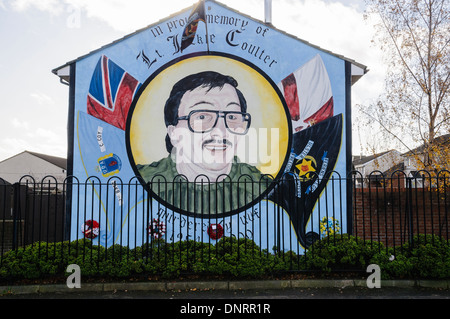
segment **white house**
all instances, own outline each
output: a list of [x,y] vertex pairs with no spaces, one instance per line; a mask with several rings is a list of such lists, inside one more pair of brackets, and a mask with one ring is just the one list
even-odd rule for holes
[[[427,151],[425,144],[423,144],[416,148],[403,154],[402,155],[404,162],[404,170],[406,175],[412,178],[412,187],[423,187],[425,180],[431,176],[432,171],[442,177],[447,176],[450,169],[449,159],[450,151],[450,134],[446,134],[435,138],[435,145],[432,149]],[[430,153],[433,153],[435,163],[433,166],[429,161]]]
[[387,178],[391,177],[389,173],[386,173],[390,170],[395,166],[403,161],[403,159],[400,152],[396,150],[390,150],[388,151],[368,156],[353,156],[353,163],[354,169],[358,172],[356,176],[356,182],[358,188],[362,186],[362,181],[370,176],[373,176],[383,174]]
[[425,164],[428,162],[429,155],[428,152],[432,152],[426,150],[426,146],[423,144],[416,148],[410,151],[403,154],[402,155],[404,162],[405,167],[405,171],[410,177],[414,177],[417,172],[423,170],[449,170],[450,168],[448,157],[450,153],[450,134],[446,134],[435,138],[435,145],[433,149],[434,160],[438,163],[436,167],[427,167],[427,169]]
[[12,184],[18,182],[22,179],[22,182],[26,181],[21,177],[28,176],[32,176],[28,180],[38,184],[42,183],[48,185],[49,181],[54,187],[55,181],[59,184],[63,184],[66,177],[67,164],[67,160],[64,158],[47,155],[28,151],[24,151],[7,159],[0,162],[0,178]]

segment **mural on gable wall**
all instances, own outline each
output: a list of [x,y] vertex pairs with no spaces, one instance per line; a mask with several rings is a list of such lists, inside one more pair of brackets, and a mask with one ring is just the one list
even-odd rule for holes
[[[73,175],[81,182],[72,192],[81,200],[73,201],[71,239],[86,237],[107,246],[117,243],[133,247],[141,245],[147,240],[162,238],[168,241],[194,239],[209,242],[225,236],[250,237],[264,249],[276,246],[274,231],[285,235],[283,247],[304,249],[323,233],[319,223],[312,224],[310,220],[331,222],[325,207],[332,205],[324,198],[328,188],[336,186],[324,179],[332,172],[345,177],[347,164],[345,127],[346,97],[345,61],[212,1],[200,2],[193,7],[79,59],[75,66]],[[340,203],[332,222],[339,224],[341,232],[346,232],[346,185],[339,187]],[[255,225],[269,225],[269,232],[255,230]],[[274,216],[274,205],[281,207],[283,216]],[[279,193],[291,194],[280,199]],[[79,193],[92,195],[85,198]]]

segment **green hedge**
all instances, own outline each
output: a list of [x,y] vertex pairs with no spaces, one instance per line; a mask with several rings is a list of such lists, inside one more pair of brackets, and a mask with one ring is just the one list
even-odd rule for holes
[[191,241],[185,241],[173,243],[165,243],[162,239],[134,249],[115,245],[106,249],[102,246],[93,244],[90,240],[84,239],[72,242],[49,243],[40,242],[12,251],[7,252],[1,259],[0,272],[0,279],[6,280],[27,279],[34,279],[51,276],[66,276],[65,270],[69,264],[79,264],[83,276],[93,276],[123,278],[144,274],[149,275],[161,275],[165,277],[176,277],[183,273],[207,274],[216,275],[228,275],[238,277],[260,277],[287,269],[298,260],[297,256],[292,252],[272,254],[260,249],[253,241],[246,239],[222,238],[215,245]]
[[413,237],[411,241],[400,247],[387,247],[381,243],[373,241],[365,241],[359,238],[345,234],[337,234],[323,239],[314,243],[306,253],[306,260],[307,268],[329,272],[340,269],[362,271],[366,270],[368,265],[372,264],[376,264],[380,266],[382,279],[427,278],[433,278],[437,279],[450,278],[450,243],[445,239],[435,235],[417,235]]
[[325,271],[329,272],[333,270],[351,270],[360,271],[367,268],[368,265],[372,263],[374,257],[384,249],[383,244],[376,242],[367,242],[353,236],[345,234],[335,234],[315,242],[309,249],[306,254],[306,260],[307,268],[312,269]]
[[436,236],[415,236],[411,242],[402,247],[388,248],[381,243],[364,241],[354,236],[336,234],[317,241],[308,249],[305,255],[300,256],[291,251],[285,252],[262,250],[252,241],[247,239],[223,238],[214,245],[190,241],[167,243],[161,240],[133,249],[116,245],[106,249],[102,246],[94,245],[87,239],[71,242],[50,243],[40,242],[5,253],[1,258],[0,279],[9,281],[16,280],[67,276],[66,267],[71,264],[80,265],[82,276],[90,276],[114,278],[127,278],[143,275],[161,275],[166,278],[177,277],[182,273],[218,275],[251,278],[262,278],[292,270],[296,271],[311,270],[327,274],[335,270],[358,271],[365,271],[370,264],[378,264],[381,269],[382,278],[450,278],[450,246],[447,241]]
[[450,278],[450,242],[438,236],[426,235],[421,234],[413,237],[412,241],[400,247],[393,248],[389,248],[387,254],[380,253],[374,256],[373,263],[379,264],[383,273],[385,274],[385,278],[432,278],[439,279]]

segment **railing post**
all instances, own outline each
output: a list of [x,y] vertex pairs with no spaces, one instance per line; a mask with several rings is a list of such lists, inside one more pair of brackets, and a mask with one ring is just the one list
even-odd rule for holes
[[[63,235],[61,241],[70,241],[72,215],[73,185],[73,177],[69,177],[71,178],[66,180],[63,185],[63,190],[64,208],[64,212],[62,224],[63,226]],[[79,198],[75,198],[78,201],[77,206],[79,203]]]
[[13,186],[13,209],[12,213],[13,221],[12,246],[12,250],[16,250],[18,246],[17,239],[18,241],[18,227],[17,223],[18,219],[20,222],[20,212],[21,208],[20,197],[20,184],[18,183],[14,183]]
[[412,242],[413,238],[413,225],[412,206],[413,206],[412,199],[412,177],[406,177],[406,207],[408,219],[409,237],[409,242],[413,243]]

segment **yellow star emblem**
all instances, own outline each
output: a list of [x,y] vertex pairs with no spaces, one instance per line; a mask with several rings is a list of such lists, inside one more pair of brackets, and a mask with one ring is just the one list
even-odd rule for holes
[[296,166],[299,171],[299,176],[301,177],[308,178],[308,174],[316,171],[312,166],[312,160],[308,160],[304,158],[301,163],[297,164]]

